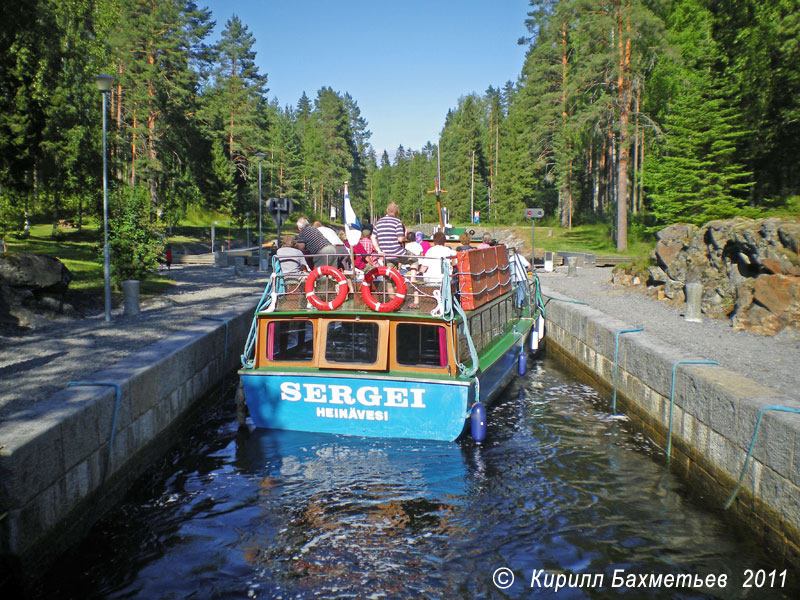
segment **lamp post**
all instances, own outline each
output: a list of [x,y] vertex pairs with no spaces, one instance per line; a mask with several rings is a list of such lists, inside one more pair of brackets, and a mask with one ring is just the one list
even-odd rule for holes
[[107,170],[107,138],[106,111],[107,95],[113,85],[114,77],[102,74],[94,78],[96,87],[102,94],[102,118],[103,138],[102,142],[103,164],[103,210],[104,243],[103,258],[105,305],[105,321],[110,323],[111,319],[110,269],[110,263],[108,239],[108,221]]
[[262,160],[266,155],[262,151],[254,154],[258,161],[259,167],[258,192],[258,239],[259,246],[258,253],[258,270],[260,271],[263,269],[262,262],[263,244],[262,246],[262,169]]

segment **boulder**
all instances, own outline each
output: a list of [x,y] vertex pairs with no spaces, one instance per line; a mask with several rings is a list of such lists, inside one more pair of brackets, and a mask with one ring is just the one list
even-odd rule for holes
[[792,325],[800,327],[800,278],[781,275],[762,275],[755,280],[753,302],[765,308],[775,315],[786,325]]
[[36,254],[2,254],[0,258],[0,282],[15,288],[25,288],[36,291],[65,292],[72,278],[70,271],[57,259],[49,256]]
[[72,278],[71,273],[58,259],[43,255],[31,254],[1,254],[0,259],[0,330],[13,333],[17,333],[37,326],[44,321],[44,315],[55,313],[61,314],[75,311],[70,305],[64,303],[64,295]]

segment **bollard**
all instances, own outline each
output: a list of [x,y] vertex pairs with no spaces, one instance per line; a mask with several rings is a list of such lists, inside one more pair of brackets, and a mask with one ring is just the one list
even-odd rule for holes
[[223,252],[214,252],[214,267],[227,267],[227,254]]
[[140,281],[136,280],[126,280],[122,282],[123,293],[124,291],[123,312],[124,316],[134,316],[140,314],[139,301],[139,295]]
[[241,277],[244,273],[245,261],[245,257],[239,256],[234,257],[234,273],[235,277]]
[[687,283],[685,287],[686,293],[686,305],[685,320],[689,322],[701,322],[701,304],[703,287],[701,283],[695,283]]
[[550,251],[545,251],[544,254],[544,268],[543,266],[545,272],[553,272],[553,267],[554,259],[553,261],[554,252]]
[[566,261],[568,268],[568,272],[567,277],[577,277],[577,257],[573,256],[566,257]]

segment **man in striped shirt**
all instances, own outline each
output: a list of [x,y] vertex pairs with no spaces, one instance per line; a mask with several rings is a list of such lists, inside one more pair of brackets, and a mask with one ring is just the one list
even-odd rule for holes
[[374,235],[376,239],[378,251],[384,254],[388,265],[395,266],[399,263],[414,265],[418,263],[417,258],[405,250],[403,245],[405,238],[405,228],[398,217],[399,208],[396,203],[390,202],[386,209],[386,215],[377,221],[374,228]]

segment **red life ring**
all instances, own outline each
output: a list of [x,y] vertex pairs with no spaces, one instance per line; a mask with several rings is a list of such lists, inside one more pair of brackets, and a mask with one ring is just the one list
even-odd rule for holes
[[[348,289],[347,281],[343,273],[334,267],[327,265],[323,265],[312,270],[307,277],[305,283],[305,293],[309,303],[317,309],[326,311],[333,310],[341,306],[347,297]],[[336,281],[338,285],[338,293],[334,300],[326,303],[320,300],[316,295],[314,291],[315,281],[322,275],[333,277]]]
[[[391,312],[396,310],[403,304],[406,293],[406,285],[402,275],[397,270],[384,266],[380,266],[366,273],[363,280],[361,290],[361,294],[364,301],[371,310],[378,312]],[[386,303],[378,303],[372,295],[370,285],[377,276],[389,276],[396,287],[395,297],[390,301]]]

